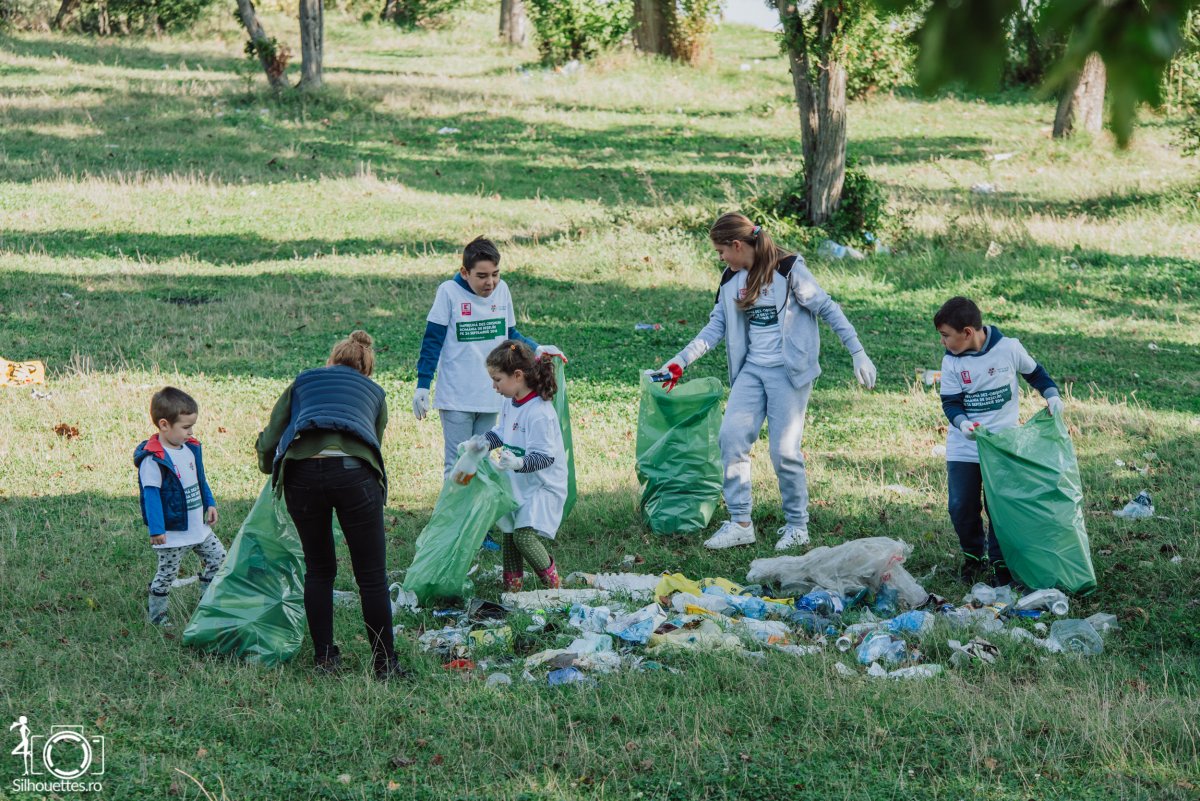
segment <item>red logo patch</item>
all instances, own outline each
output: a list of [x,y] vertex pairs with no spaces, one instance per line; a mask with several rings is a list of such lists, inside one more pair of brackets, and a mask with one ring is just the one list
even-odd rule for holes
[[461,304],[461,312],[462,316],[472,316],[472,304],[469,302],[465,302]]
[[971,384],[972,382],[969,371],[963,370],[960,374],[962,383],[967,384]]

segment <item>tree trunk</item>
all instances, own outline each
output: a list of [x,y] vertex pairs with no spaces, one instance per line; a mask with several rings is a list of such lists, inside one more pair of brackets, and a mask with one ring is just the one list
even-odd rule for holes
[[106,0],[101,0],[98,2],[97,23],[97,31],[100,36],[109,36],[111,33],[111,29]]
[[[239,16],[250,37],[252,43],[258,46],[258,56],[272,88],[277,90],[289,87],[285,76],[286,64],[286,52],[272,59],[270,55],[272,41],[266,34],[257,17],[252,0],[237,0],[238,12]],[[282,49],[283,45],[275,45]]]
[[302,69],[302,76],[299,86],[303,89],[318,89],[322,84],[323,28],[323,0],[300,0],[299,5]]
[[70,22],[79,7],[80,0],[63,0],[52,24],[53,29],[64,30]]
[[674,2],[674,0],[634,0],[634,23],[633,30],[635,45],[641,51],[670,57],[674,55],[669,35],[669,20],[665,2]]
[[523,0],[501,0],[499,31],[503,43],[514,46],[523,46],[527,39],[527,19]]
[[1104,100],[1106,88],[1106,71],[1104,63],[1097,53],[1092,53],[1087,58],[1083,68],[1064,88],[1060,96],[1053,129],[1053,138],[1067,138],[1079,130],[1095,135],[1102,131]]
[[[818,54],[810,53],[805,35],[803,19],[799,16],[794,5],[785,6],[781,2],[780,14],[786,38],[795,94],[800,114],[808,222],[813,225],[821,225],[831,217],[840,203],[845,174],[846,150],[846,95],[847,75],[846,66],[831,55],[822,59]],[[818,35],[820,44],[827,45],[839,31],[842,21],[836,10],[826,7],[820,14]]]

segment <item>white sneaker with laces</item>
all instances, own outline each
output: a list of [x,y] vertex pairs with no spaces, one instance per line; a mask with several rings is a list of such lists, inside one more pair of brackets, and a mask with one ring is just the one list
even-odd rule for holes
[[717,550],[742,545],[753,544],[756,540],[753,524],[743,526],[731,520],[725,522],[704,544],[705,548]]
[[786,525],[778,528],[777,533],[780,537],[774,548],[778,551],[783,551],[788,550],[794,547],[806,545],[810,543],[810,537],[805,527],[790,525]]

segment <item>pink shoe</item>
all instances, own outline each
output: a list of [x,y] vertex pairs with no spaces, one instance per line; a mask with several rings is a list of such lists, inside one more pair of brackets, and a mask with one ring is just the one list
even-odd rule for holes
[[538,571],[538,577],[547,589],[557,589],[561,587],[561,582],[557,572],[556,566],[552,559],[551,565],[544,571]]
[[505,571],[502,578],[504,591],[509,592],[521,592],[523,585],[523,572],[509,572]]

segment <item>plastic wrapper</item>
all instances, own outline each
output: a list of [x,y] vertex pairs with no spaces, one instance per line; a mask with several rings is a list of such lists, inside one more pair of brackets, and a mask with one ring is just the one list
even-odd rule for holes
[[1083,496],[1077,459],[1064,421],[1043,409],[1021,426],[994,433],[981,429],[977,436],[988,513],[1009,570],[1028,587],[1040,589],[1057,587],[1072,593],[1089,592],[1097,586],[1084,519]]
[[459,599],[469,596],[474,589],[467,574],[488,530],[502,517],[514,511],[517,507],[507,475],[497,469],[490,459],[483,459],[473,479],[466,486],[449,479],[445,481],[430,520],[417,539],[415,558],[405,574],[403,589],[414,593],[421,606],[428,606],[437,599]]
[[276,514],[276,499],[268,482],[243,522],[229,550],[225,562],[204,594],[182,635],[183,643],[207,652],[233,655],[264,666],[273,666],[290,660],[301,647],[306,629],[303,599],[305,566],[301,542],[290,519],[282,508]]
[[752,560],[747,577],[748,582],[778,584],[785,593],[805,594],[817,589],[824,589],[842,596],[852,595],[865,586],[877,591],[884,583],[896,590],[901,601],[909,607],[921,606],[929,596],[903,566],[903,562],[911,552],[911,547],[902,541],[881,537],[873,537],[849,541],[836,546],[819,546],[800,556],[786,556]]
[[669,393],[643,375],[636,447],[638,479],[641,485],[640,509],[644,522],[657,534],[697,533],[707,527],[720,501],[722,488],[722,471],[719,438],[721,419],[720,402],[724,391],[716,378],[703,378],[682,383]]

